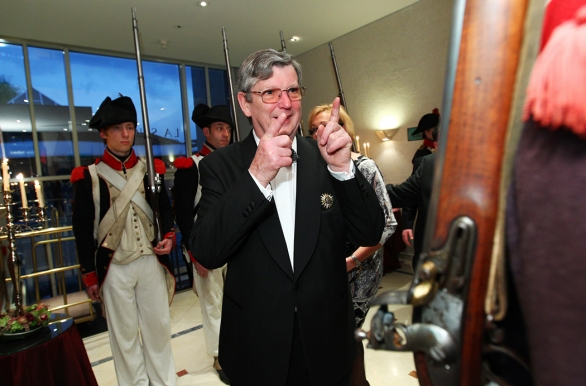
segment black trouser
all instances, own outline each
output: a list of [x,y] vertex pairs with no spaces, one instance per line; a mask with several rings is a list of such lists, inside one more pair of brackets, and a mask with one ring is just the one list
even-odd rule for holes
[[[309,374],[304,352],[297,314],[295,311],[294,324],[293,341],[290,361],[287,380],[287,386],[311,386]],[[351,374],[351,370],[336,384],[340,386],[346,386],[350,384]]]

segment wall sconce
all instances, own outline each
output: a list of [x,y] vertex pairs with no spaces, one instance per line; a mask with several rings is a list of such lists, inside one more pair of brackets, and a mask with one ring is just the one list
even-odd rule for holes
[[377,130],[375,131],[376,135],[380,138],[381,141],[388,141],[392,139],[396,134],[399,130],[399,128],[395,128],[393,129],[381,130]]

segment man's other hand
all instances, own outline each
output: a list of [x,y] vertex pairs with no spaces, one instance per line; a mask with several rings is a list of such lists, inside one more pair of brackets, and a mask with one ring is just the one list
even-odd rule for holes
[[199,263],[200,262],[195,261],[195,268],[197,275],[201,277],[202,278],[207,278],[208,274],[208,270]]
[[338,97],[334,100],[329,121],[325,126],[319,125],[317,132],[317,141],[322,156],[333,172],[348,172],[350,167],[352,142],[351,138],[345,130],[339,123],[340,98]]
[[97,301],[101,301],[99,293],[99,287],[97,283],[86,288],[86,291],[88,295],[92,300]]
[[411,247],[412,246],[413,236],[413,230],[411,229],[404,229],[402,233],[402,237],[403,241],[406,245]]
[[155,254],[160,255],[162,255],[169,254],[173,246],[173,242],[172,239],[170,239],[166,238],[159,242],[155,248],[154,249]]

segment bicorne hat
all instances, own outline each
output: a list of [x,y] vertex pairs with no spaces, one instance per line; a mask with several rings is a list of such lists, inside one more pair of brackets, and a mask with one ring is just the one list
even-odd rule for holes
[[197,124],[200,128],[209,127],[212,123],[217,122],[224,122],[228,124],[232,127],[234,127],[229,107],[225,105],[217,105],[211,108],[204,104],[198,104],[194,109],[191,117],[193,122]]
[[105,99],[89,122],[89,127],[91,128],[100,130],[107,127],[125,122],[133,122],[136,127],[137,121],[137,113],[134,105],[130,97],[121,96],[113,100],[109,96]]
[[440,117],[439,110],[435,108],[432,113],[426,114],[421,118],[418,124],[417,128],[412,134],[414,135],[419,133],[423,133],[424,131],[438,126]]

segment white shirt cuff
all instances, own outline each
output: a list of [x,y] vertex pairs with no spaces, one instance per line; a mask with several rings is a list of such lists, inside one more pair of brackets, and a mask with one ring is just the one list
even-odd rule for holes
[[267,187],[263,187],[253,174],[249,172],[249,173],[260,190],[268,201],[271,201],[273,193],[272,188],[270,184],[267,185]]
[[355,177],[355,165],[351,160],[349,170],[348,172],[334,172],[328,165],[328,169],[331,175],[335,178],[340,181],[344,181],[352,179]]

